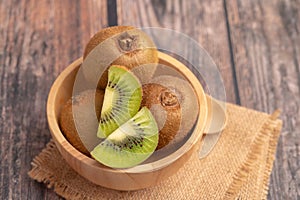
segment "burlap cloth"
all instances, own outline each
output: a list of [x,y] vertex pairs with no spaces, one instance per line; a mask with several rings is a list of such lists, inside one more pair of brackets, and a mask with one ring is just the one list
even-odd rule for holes
[[227,104],[227,108],[228,120],[227,125],[213,151],[206,157],[200,160],[196,151],[192,156],[190,160],[174,175],[154,187],[137,191],[126,192],[116,191],[97,186],[83,178],[71,169],[61,156],[58,151],[53,141],[50,141],[47,146],[39,155],[34,158],[29,176],[36,181],[45,183],[49,188],[53,188],[57,194],[67,199],[134,199],[138,200],[143,199],[172,199],[186,199],[184,200],[196,199],[266,199],[267,195],[269,178],[275,157],[276,147],[282,124],[281,120],[277,119],[278,113],[270,115],[230,104]]

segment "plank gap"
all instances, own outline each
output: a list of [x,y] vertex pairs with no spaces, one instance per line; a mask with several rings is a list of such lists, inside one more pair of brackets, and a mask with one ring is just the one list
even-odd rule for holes
[[108,26],[117,26],[118,24],[117,8],[117,4],[116,0],[107,0],[107,12]]
[[236,104],[241,105],[240,95],[239,93],[237,77],[236,72],[236,68],[234,60],[234,56],[232,42],[231,38],[230,27],[228,17],[228,13],[226,5],[226,0],[223,0],[224,12],[226,24],[227,35],[229,48],[230,57],[230,61],[232,66],[232,74],[234,87],[234,91],[236,95],[235,94],[236,100]]

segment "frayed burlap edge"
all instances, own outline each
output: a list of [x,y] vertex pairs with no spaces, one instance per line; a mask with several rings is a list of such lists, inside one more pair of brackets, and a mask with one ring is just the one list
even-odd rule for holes
[[47,162],[48,158],[52,155],[55,150],[56,152],[56,147],[55,142],[51,139],[50,141],[38,156],[35,157],[31,163],[32,167],[32,168],[28,173],[29,177],[39,182],[43,182],[48,188],[53,188],[55,192],[56,193],[61,196],[67,199],[87,199],[86,195],[83,194],[69,187],[68,185],[64,184],[51,173],[51,172],[47,171],[40,167],[42,163],[43,163]]
[[[243,164],[239,168],[233,178],[226,193],[225,199],[234,199],[238,196],[240,188],[246,183],[247,177],[254,167],[252,163],[258,157],[263,145],[267,135],[269,144],[268,153],[268,160],[266,160],[266,165],[264,169],[263,180],[263,192],[266,196],[268,191],[268,187],[269,177],[272,170],[272,165],[275,158],[274,154],[276,149],[277,142],[282,124],[280,120],[276,120],[278,113],[275,113],[269,117],[266,123],[264,123],[262,127],[254,139],[254,140],[247,155],[246,154]],[[28,175],[33,179],[39,182],[42,182],[47,185],[48,188],[53,188],[56,193],[61,196],[67,199],[90,199],[88,195],[81,193],[77,191],[65,184],[57,177],[55,177],[53,173],[44,169],[41,164],[46,162],[53,153],[57,151],[55,144],[52,139],[47,145],[47,146],[39,155],[35,157],[31,164],[32,168]]]
[[225,199],[233,199],[237,198],[239,192],[242,186],[246,183],[246,179],[250,172],[254,170],[254,166],[255,161],[259,155],[262,151],[263,146],[265,142],[265,139],[268,135],[269,141],[269,145],[268,152],[269,158],[266,162],[266,167],[263,176],[263,180],[262,184],[264,188],[263,189],[263,193],[267,196],[269,188],[269,178],[272,171],[272,166],[275,159],[275,152],[277,144],[277,141],[279,137],[282,126],[282,121],[277,119],[281,111],[277,110],[269,117],[268,121],[264,124],[256,137],[251,145],[250,150],[245,159],[242,163],[243,163],[239,168],[233,178],[233,182],[230,185],[225,195]]

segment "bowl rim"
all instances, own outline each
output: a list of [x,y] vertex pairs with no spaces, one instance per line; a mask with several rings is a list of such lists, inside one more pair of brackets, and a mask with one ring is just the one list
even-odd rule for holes
[[[65,79],[70,73],[79,68],[83,61],[82,57],[76,60],[65,68],[59,75],[54,82],[51,88],[48,96],[47,105],[47,118],[48,124],[51,134],[54,139],[56,145],[61,154],[61,149],[59,148],[64,148],[67,153],[79,162],[83,162],[88,165],[99,168],[104,171],[116,173],[139,173],[152,172],[158,170],[167,166],[173,163],[190,150],[195,144],[199,142],[204,132],[206,122],[207,122],[208,113],[208,109],[207,102],[204,90],[198,79],[196,77],[185,65],[176,59],[162,52],[158,52],[158,56],[160,61],[173,65],[175,64],[176,69],[189,81],[197,95],[198,99],[199,108],[199,112],[197,122],[194,128],[193,132],[186,142],[178,149],[174,152],[159,160],[148,163],[138,165],[131,168],[119,169],[111,168],[103,165],[92,158],[85,155],[78,150],[70,144],[63,134],[60,128],[55,112],[55,101],[60,87]],[[72,153],[69,151],[72,150]]]

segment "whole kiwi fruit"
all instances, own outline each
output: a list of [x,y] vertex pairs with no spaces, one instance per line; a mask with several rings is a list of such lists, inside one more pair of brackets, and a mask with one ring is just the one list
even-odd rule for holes
[[[80,118],[77,123],[80,123],[80,126],[84,126],[87,132],[90,131],[94,131],[95,135],[97,131],[98,123],[94,124],[93,120],[91,120],[90,106],[95,102],[94,108],[96,112],[97,118],[99,119],[100,114],[103,102],[104,94],[104,90],[97,90],[95,93],[95,90],[86,90],[71,98],[66,102],[61,111],[59,121],[60,126],[62,131],[64,135],[67,139],[76,149],[85,154],[89,156],[89,152],[82,142],[78,133],[74,119],[74,113],[76,113]],[[96,129],[92,130],[91,129]]]
[[[160,132],[159,139],[159,144],[157,150],[161,148],[166,146],[170,146],[181,143],[188,135],[190,131],[193,127],[198,117],[199,109],[199,104],[193,88],[188,81],[178,77],[167,75],[162,75],[156,77],[148,84],[143,85],[143,95],[142,106],[144,105],[148,107],[152,112],[157,121]],[[161,127],[161,122],[165,120],[163,127]]]
[[[157,49],[154,43],[148,35],[139,29],[131,26],[114,26],[103,29],[98,32],[90,39],[85,48],[83,58],[84,62],[88,59],[95,59],[87,57],[99,44],[104,46],[100,47],[104,49],[102,55],[94,55],[97,56],[103,56],[103,59],[107,59],[109,63],[104,63],[110,65],[122,65],[133,71],[135,75],[139,78],[142,83],[148,81],[153,75],[156,69],[156,65],[158,62],[158,54]],[[103,89],[106,87],[107,81],[107,69],[109,66],[96,65],[95,67],[103,67],[106,69],[103,73],[98,83],[97,87]],[[96,73],[90,72],[92,73],[86,73],[87,81]],[[109,59],[113,59],[110,62]]]
[[143,97],[142,101],[141,106],[147,106],[151,111],[158,124],[159,130],[159,140],[157,150],[162,148],[168,144],[173,140],[179,129],[180,125],[181,117],[181,113],[180,104],[175,93],[169,89],[159,84],[151,83],[143,85]]

